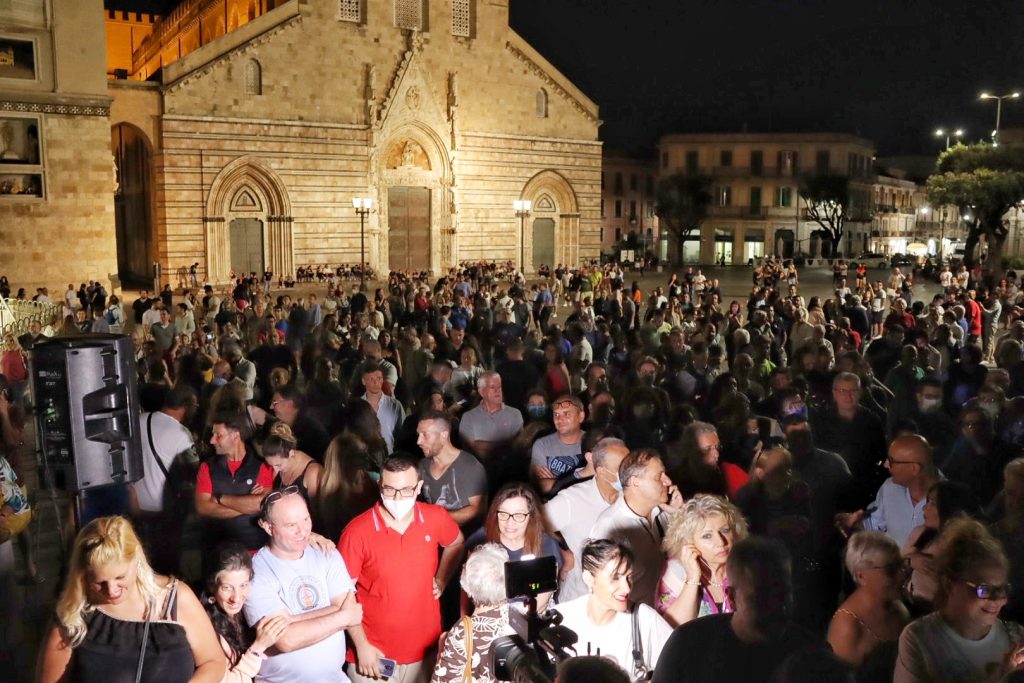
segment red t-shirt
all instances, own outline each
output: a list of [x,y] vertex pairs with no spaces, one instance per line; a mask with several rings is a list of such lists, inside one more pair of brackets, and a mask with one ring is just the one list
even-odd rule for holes
[[[197,493],[202,493],[213,494],[213,488],[208,463],[204,462],[200,465],[197,475],[196,488]],[[272,469],[263,462],[260,466],[257,483],[269,491],[274,485],[274,474]],[[227,465],[232,477],[242,465],[243,460],[233,461],[228,460]]]
[[[404,533],[400,534],[386,525],[379,501],[374,507],[358,516],[347,525],[338,543],[338,549],[357,588],[357,596],[363,608],[363,628],[370,643],[401,665],[421,661],[429,650],[436,646],[441,630],[440,606],[433,594],[433,581],[439,562],[439,548],[453,544],[460,535],[459,527],[444,508],[421,502],[415,504],[413,520]],[[348,647],[346,655],[349,662],[355,662],[355,647]]]
[[725,479],[728,498],[734,500],[737,493],[749,480],[749,475],[743,469],[732,463],[726,462],[720,462],[719,465]]

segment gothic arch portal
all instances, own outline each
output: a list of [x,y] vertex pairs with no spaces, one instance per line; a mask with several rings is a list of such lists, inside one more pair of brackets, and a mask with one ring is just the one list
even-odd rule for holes
[[[412,121],[398,127],[387,135],[375,154],[373,176],[378,211],[376,224],[372,222],[367,231],[370,244],[369,262],[380,273],[400,266],[403,255],[408,254],[407,263],[414,269],[424,269],[436,275],[457,264],[454,225],[451,166],[449,154],[443,140],[430,126],[418,121]],[[409,205],[410,198],[415,198],[411,210],[418,216],[400,215]],[[417,248],[414,256],[408,251],[413,244]],[[410,219],[416,220],[413,229],[409,231]]]
[[[533,272],[542,264],[533,262],[539,255],[548,251],[534,242],[536,236],[550,237],[553,243],[550,251],[553,255],[551,267],[559,263],[576,265],[579,259],[579,238],[580,216],[577,196],[570,182],[561,174],[552,170],[544,170],[532,177],[525,185],[520,195],[520,199],[532,201],[532,216],[527,228],[519,238],[524,240],[523,251],[527,260],[525,267],[527,272]],[[553,223],[553,235],[548,236],[549,222]]]
[[294,259],[292,229],[292,209],[287,190],[281,178],[261,159],[245,155],[224,166],[214,179],[210,187],[204,216],[206,245],[207,273],[211,282],[227,282],[232,266],[231,224],[237,220],[256,220],[262,225],[262,263],[275,274],[294,274]]

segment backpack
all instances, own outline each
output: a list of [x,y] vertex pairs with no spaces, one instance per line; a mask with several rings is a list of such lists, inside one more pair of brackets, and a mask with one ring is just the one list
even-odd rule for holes
[[117,317],[113,306],[106,311],[105,317],[106,321],[109,325],[117,325]]

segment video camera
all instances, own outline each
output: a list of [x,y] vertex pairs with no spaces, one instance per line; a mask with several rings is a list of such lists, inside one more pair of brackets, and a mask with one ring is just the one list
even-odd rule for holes
[[561,625],[562,616],[553,609],[538,615],[536,597],[543,593],[553,592],[558,589],[556,561],[553,556],[505,562],[506,598],[511,599],[526,598],[527,611],[523,614],[514,604],[509,607],[509,622],[516,634],[496,639],[492,645],[492,670],[497,680],[521,683],[544,683],[553,681],[558,662],[575,655],[571,648],[577,641],[576,633]]

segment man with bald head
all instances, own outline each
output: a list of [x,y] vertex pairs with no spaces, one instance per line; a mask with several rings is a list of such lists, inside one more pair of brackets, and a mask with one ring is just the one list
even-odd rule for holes
[[916,434],[902,434],[895,437],[889,447],[885,466],[891,475],[880,488],[874,502],[865,510],[836,515],[836,524],[847,533],[858,527],[869,530],[881,531],[893,538],[900,547],[904,546],[912,530],[924,523],[923,512],[928,491],[938,480],[938,471],[934,464],[931,447],[924,438]]

